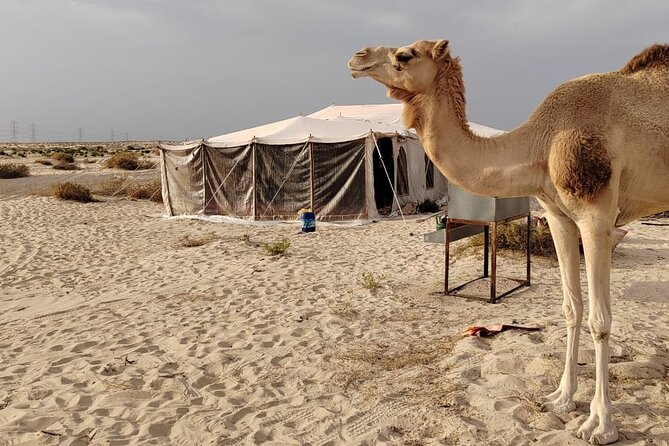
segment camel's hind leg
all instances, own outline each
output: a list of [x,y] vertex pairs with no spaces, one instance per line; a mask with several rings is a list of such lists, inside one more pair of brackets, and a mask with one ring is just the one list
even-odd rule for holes
[[611,418],[612,409],[609,388],[608,362],[609,358],[609,340],[612,318],[611,314],[610,299],[611,244],[614,217],[610,216],[607,212],[597,212],[596,208],[591,210],[585,220],[578,222],[584,249],[588,284],[589,306],[589,314],[588,321],[595,347],[596,363],[596,372],[595,393],[590,406],[590,416],[578,431],[578,436],[592,444],[609,444],[618,440],[618,431]]
[[583,311],[580,282],[580,257],[578,247],[578,230],[576,224],[570,219],[563,215],[559,215],[549,212],[546,216],[557,252],[561,272],[563,293],[563,310],[566,322],[567,332],[567,346],[564,371],[559,386],[556,391],[547,396],[541,409],[559,412],[567,412],[575,410],[573,396],[577,389],[577,383],[576,368],[578,356],[579,336],[581,327]]

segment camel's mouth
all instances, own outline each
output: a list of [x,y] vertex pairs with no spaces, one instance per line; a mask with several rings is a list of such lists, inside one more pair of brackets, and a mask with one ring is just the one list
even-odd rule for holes
[[348,67],[353,78],[356,78],[365,76],[367,72],[368,72],[374,68],[375,68],[379,65],[377,63],[365,66],[357,67],[359,66],[354,66],[349,63]]

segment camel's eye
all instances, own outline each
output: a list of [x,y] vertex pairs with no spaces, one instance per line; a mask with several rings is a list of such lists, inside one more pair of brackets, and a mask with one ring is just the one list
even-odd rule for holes
[[413,58],[413,54],[401,53],[399,54],[397,54],[396,57],[397,61],[401,63],[406,63]]

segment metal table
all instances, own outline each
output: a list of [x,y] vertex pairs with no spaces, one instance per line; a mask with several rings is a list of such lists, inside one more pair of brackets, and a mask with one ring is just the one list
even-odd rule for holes
[[[445,259],[445,275],[444,294],[453,295],[467,285],[477,280],[490,278],[490,302],[493,303],[498,299],[524,286],[530,286],[530,242],[531,220],[528,197],[504,198],[502,199],[478,196],[449,183],[448,215],[445,220],[445,229],[425,235],[424,239],[428,242],[444,243]],[[506,224],[522,218],[527,218],[526,276],[524,280],[510,279],[519,282],[517,286],[497,296],[497,230],[500,225]],[[484,232],[484,254],[483,275],[453,288],[449,288],[449,246],[450,242],[476,234]]]
[[[447,217],[445,222],[444,237],[445,267],[444,290],[444,295],[458,295],[455,293],[468,285],[478,280],[490,278],[490,303],[495,303],[498,299],[511,293],[525,286],[530,286],[530,246],[531,216],[529,212],[528,213],[514,216],[498,221],[489,221],[458,219]],[[518,285],[498,295],[497,292],[497,232],[498,226],[512,222],[525,217],[527,222],[526,257],[526,279],[510,279],[518,282]],[[451,235],[454,228],[460,227],[463,225],[482,226],[484,234],[484,250],[483,275],[455,287],[449,289],[449,271],[450,267],[449,262]],[[489,262],[490,264],[490,276],[489,273]]]

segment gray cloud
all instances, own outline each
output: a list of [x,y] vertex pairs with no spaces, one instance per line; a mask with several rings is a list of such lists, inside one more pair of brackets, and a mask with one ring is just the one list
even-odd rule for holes
[[85,139],[110,139],[112,127],[118,139],[127,132],[131,138],[181,139],[210,136],[318,110],[331,103],[388,103],[383,87],[368,80],[351,81],[345,63],[354,51],[368,45],[403,45],[422,38],[447,38],[463,62],[470,120],[506,129],[519,125],[554,87],[565,80],[591,72],[615,70],[646,46],[667,40],[666,23],[669,16],[669,5],[664,0],[631,2],[598,0],[557,2],[545,0],[479,1],[344,1],[196,0],[0,0],[0,39],[3,43],[3,67],[0,78],[4,91],[0,117],[0,139],[11,139],[10,122],[16,120],[19,138],[30,139],[30,124],[36,123],[38,139],[76,139],[82,127]]

